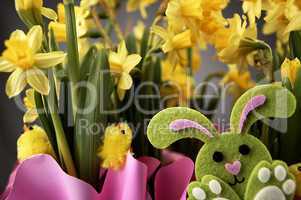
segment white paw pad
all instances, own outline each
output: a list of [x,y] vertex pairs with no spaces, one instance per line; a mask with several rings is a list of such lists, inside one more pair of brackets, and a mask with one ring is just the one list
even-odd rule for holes
[[211,180],[209,183],[209,187],[212,192],[213,193],[217,195],[221,194],[222,190],[222,188],[219,182],[215,180]]
[[[287,179],[288,175],[287,171],[285,167],[281,165],[277,165],[274,169],[274,176],[279,183],[279,187],[275,185],[269,185],[261,189],[256,195],[254,199],[255,200],[263,200],[261,199],[268,200],[284,200],[286,199],[285,195],[291,195],[295,192],[296,188],[296,184],[294,180],[290,179]],[[261,183],[266,184],[271,180],[272,175],[272,171],[266,167],[262,167],[264,168],[259,169],[257,178]],[[281,182],[283,186],[280,186]]]
[[[211,193],[217,196],[219,196],[222,192],[222,187],[219,181],[215,180],[211,180],[208,184],[209,189]],[[205,200],[207,197],[206,193],[203,189],[199,187],[196,187],[192,189],[192,193],[193,197],[197,200]],[[211,200],[230,200],[222,197],[216,197]]]
[[205,200],[206,198],[206,194],[204,190],[198,187],[194,187],[196,188],[193,188],[192,193],[193,197],[198,200]]
[[277,180],[281,182],[284,181],[287,175],[287,171],[286,170],[282,165],[277,165],[279,166],[276,166],[274,170],[274,174]]
[[290,195],[294,193],[296,188],[296,184],[295,181],[294,181],[290,179],[288,180],[283,183],[282,188],[284,192],[286,195]]
[[259,182],[266,183],[270,180],[271,176],[271,171],[267,168],[264,167],[260,169],[258,173],[258,179],[261,181]]

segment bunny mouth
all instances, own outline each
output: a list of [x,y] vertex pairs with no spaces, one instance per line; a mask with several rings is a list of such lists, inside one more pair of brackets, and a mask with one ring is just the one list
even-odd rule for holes
[[234,177],[234,182],[230,183],[232,182],[228,182],[230,186],[235,186],[236,184],[240,184],[244,182],[245,180],[245,179],[243,176],[240,180],[236,175],[232,176]]

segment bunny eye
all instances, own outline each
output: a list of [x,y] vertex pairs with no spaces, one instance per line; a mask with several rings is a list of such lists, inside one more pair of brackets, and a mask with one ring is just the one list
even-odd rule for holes
[[214,152],[213,156],[213,160],[218,163],[223,161],[224,157],[222,153],[217,151],[215,152]]
[[248,155],[249,154],[251,150],[249,146],[245,144],[241,145],[239,147],[239,152],[243,155]]

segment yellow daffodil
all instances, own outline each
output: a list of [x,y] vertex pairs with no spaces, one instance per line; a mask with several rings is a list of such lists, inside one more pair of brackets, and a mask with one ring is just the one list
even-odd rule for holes
[[203,19],[199,21],[198,27],[201,33],[201,37],[204,38],[205,43],[210,43],[212,39],[212,37],[215,33],[218,30],[226,26],[227,22],[222,13],[223,9],[225,9],[229,2],[229,0],[202,0],[201,3]]
[[81,0],[80,3],[80,4],[83,8],[88,9],[93,6],[97,5],[100,1],[98,0]]
[[36,107],[34,96],[34,89],[29,89],[27,90],[26,91],[26,95],[23,100],[24,102],[24,104],[27,110],[23,117],[23,122],[26,123],[31,123],[35,121],[38,117],[38,113]]
[[194,83],[193,79],[190,77],[186,71],[187,70],[179,65],[178,64],[175,68],[169,61],[170,60],[165,60],[161,62],[162,68],[162,81],[165,82],[161,87],[160,92],[161,90],[161,95],[167,100],[166,103],[167,107],[182,105],[182,106],[190,104],[189,103],[189,101],[192,95]]
[[237,67],[236,65],[228,65],[229,69],[227,73],[221,81],[221,84],[224,85],[228,84],[232,84],[229,91],[230,92],[232,93],[235,99],[237,98],[247,90],[255,86],[255,82],[251,79],[251,76],[249,71],[240,72]]
[[[196,72],[200,70],[201,60],[201,56],[199,48],[198,48],[195,47],[190,50],[191,52],[191,67],[191,72]],[[188,67],[189,65],[189,57],[188,50],[183,50],[181,54],[181,62],[178,63],[178,66],[184,67]],[[170,61],[170,57],[167,57],[167,60],[169,60],[169,64],[175,66],[171,60]],[[186,70],[190,70],[190,69],[184,69]]]
[[265,34],[269,34],[276,33],[279,40],[280,40],[284,43],[288,42],[289,34],[290,32],[301,29],[301,12],[300,10],[292,0],[288,0],[287,2],[283,2],[279,3],[273,5],[272,9],[267,12],[267,16],[265,18],[266,23],[265,23],[263,31]]
[[43,34],[41,26],[33,26],[26,35],[22,30],[17,30],[11,34],[9,40],[5,41],[6,50],[2,54],[0,58],[0,72],[13,72],[8,79],[6,86],[6,92],[9,97],[17,96],[25,87],[27,83],[33,88],[40,93],[46,95],[49,93],[49,84],[47,78],[42,70],[55,66],[58,64],[63,62],[65,58],[65,53],[60,51],[53,52],[47,53],[39,53],[42,43]]
[[153,26],[152,29],[153,32],[163,39],[164,43],[162,46],[162,49],[164,53],[168,53],[169,60],[171,61],[174,66],[178,63],[183,63],[187,62],[182,59],[187,59],[186,55],[187,53],[186,49],[192,46],[191,35],[191,31],[189,30],[176,34],[173,32],[167,29],[167,30],[159,26]]
[[[94,25],[93,19],[88,19],[89,12],[83,7],[75,6],[76,25],[77,29],[77,34],[78,38],[80,38],[85,35],[88,31],[89,30],[95,28],[95,23]],[[58,20],[57,21],[53,21],[49,23],[49,28],[53,30],[54,32],[55,37],[58,42],[65,42],[66,40],[66,30],[65,9],[63,4],[59,3],[57,7],[58,16]]]
[[147,16],[146,7],[147,7],[156,2],[158,0],[129,0],[127,4],[127,10],[128,12],[132,12],[138,10],[140,10],[141,16],[144,18],[148,17]]
[[215,33],[213,41],[214,45],[218,52],[219,59],[223,62],[229,64],[237,64],[242,66],[246,66],[248,62],[247,59],[247,55],[250,53],[240,46],[242,41],[247,38],[252,39],[257,39],[257,31],[256,26],[250,27],[247,28],[247,24],[245,20],[242,21],[240,16],[236,13],[233,18],[229,19],[229,26],[220,29]]
[[104,168],[116,169],[114,170],[120,169],[123,165],[125,161],[126,157],[127,154],[130,150],[132,139],[132,132],[129,126],[125,123],[117,123],[119,124],[114,124],[106,128],[103,141],[103,144],[100,146],[98,156],[100,157],[101,161],[101,166]]
[[301,64],[299,59],[298,58],[292,59],[294,60],[289,60],[287,57],[282,64],[281,67],[281,75],[283,78],[285,77],[289,79],[291,83],[292,87],[294,87],[297,75],[297,74],[301,68]]
[[203,14],[203,16],[208,16],[216,13],[220,13],[222,10],[226,8],[229,2],[229,0],[202,0],[201,3]]
[[47,135],[43,129],[37,126],[33,126],[32,130],[25,128],[25,132],[20,136],[17,142],[17,144],[18,160],[21,162],[31,157],[32,156],[39,154],[47,154],[53,156],[53,158],[55,158],[55,154],[52,147]]
[[56,12],[49,8],[43,7],[43,1],[41,0],[15,0],[15,6],[18,13],[20,17],[26,25],[30,26],[30,27],[34,25],[41,25],[42,23],[42,16],[44,16],[52,20],[56,20],[57,17]]
[[141,56],[137,54],[133,54],[129,55],[126,46],[125,41],[123,41],[119,44],[118,48],[117,53],[111,51],[109,57],[110,68],[112,72],[116,75],[118,80],[117,87],[118,96],[120,100],[124,100],[125,91],[130,89],[132,87],[133,81],[131,76],[130,75],[131,70],[137,65],[138,65],[141,60]]
[[202,18],[203,17],[202,15],[201,0],[170,0],[167,7],[166,11],[166,15],[167,17],[169,26],[176,32],[181,31],[185,28],[190,29],[192,34],[193,38],[194,41],[198,41],[199,37],[199,31],[197,25]]
[[142,21],[138,21],[137,25],[134,27],[134,32],[135,36],[138,41],[142,41],[140,40],[142,39],[145,28],[145,26],[143,22]]
[[249,20],[251,24],[252,25],[256,25],[256,18],[259,19],[261,15],[262,9],[262,0],[244,0],[242,6],[244,13],[247,13]]

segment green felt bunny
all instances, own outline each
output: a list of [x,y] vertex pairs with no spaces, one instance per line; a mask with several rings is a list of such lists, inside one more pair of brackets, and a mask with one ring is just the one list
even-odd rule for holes
[[188,199],[191,200],[243,200],[292,200],[294,195],[296,186],[294,176],[288,170],[287,165],[281,161],[273,161],[267,149],[263,143],[255,137],[247,133],[252,124],[258,120],[271,117],[280,118],[286,118],[290,116],[294,113],[296,106],[296,101],[294,96],[289,91],[278,84],[270,84],[255,87],[249,90],[239,98],[235,104],[231,114],[230,123],[230,131],[219,134],[212,123],[202,114],[192,109],[181,107],[169,108],[160,112],[152,118],[148,127],[147,134],[150,142],[157,148],[163,149],[178,140],[185,138],[195,138],[205,142],[200,150],[196,160],[195,169],[196,181],[190,184],[188,190]]

